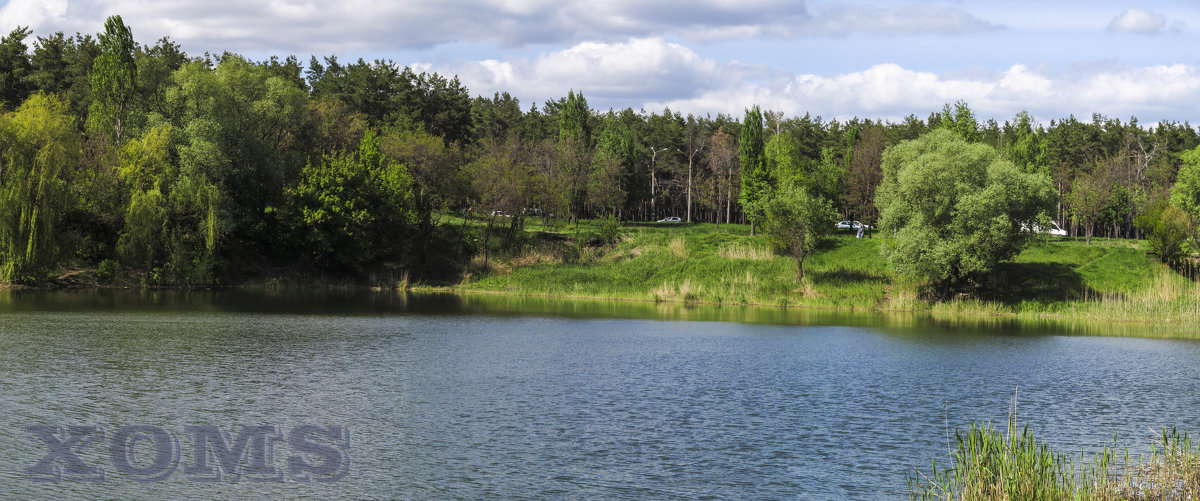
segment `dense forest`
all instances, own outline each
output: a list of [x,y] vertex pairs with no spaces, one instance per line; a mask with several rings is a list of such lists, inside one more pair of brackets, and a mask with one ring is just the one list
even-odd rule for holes
[[474,97],[457,79],[413,70],[385,60],[341,62],[335,56],[252,61],[236,54],[190,56],[168,38],[141,46],[119,16],[113,16],[98,35],[34,35],[26,28],[14,29],[0,44],[0,282],[36,282],[69,266],[137,270],[152,284],[227,283],[289,267],[350,276],[388,267],[421,273],[450,271],[477,250],[447,218],[464,215],[492,220],[513,232],[526,216],[569,221],[611,215],[628,222],[678,216],[689,222],[756,222],[757,194],[774,179],[804,178],[828,197],[842,217],[874,223],[883,154],[890,146],[948,127],[970,142],[989,145],[1024,172],[1049,175],[1057,191],[1056,219],[1074,235],[1133,237],[1169,216],[1190,229],[1200,207],[1200,137],[1189,123],[1160,122],[1151,126],[1096,114],[1084,121],[1071,116],[1040,123],[1024,112],[1005,122],[978,121],[966,102],[951,103],[923,118],[913,115],[899,122],[858,119],[839,121],[750,108],[743,117],[683,115],[675,111],[591,110],[582,91],[526,108],[508,93]]

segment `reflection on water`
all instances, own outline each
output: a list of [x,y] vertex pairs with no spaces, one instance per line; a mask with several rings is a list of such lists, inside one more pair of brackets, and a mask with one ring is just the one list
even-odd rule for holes
[[[714,307],[628,302],[587,302],[486,295],[408,295],[393,292],[121,291],[28,291],[0,294],[0,498],[297,498],[394,499],[567,498],[637,499],[892,498],[903,496],[904,474],[945,454],[948,432],[973,420],[1003,421],[1016,390],[1019,420],[1066,452],[1106,445],[1115,433],[1136,451],[1153,427],[1200,428],[1200,346],[1198,342],[1060,335],[1095,333],[1097,327],[984,319],[937,319],[924,315],[889,315],[752,307]],[[350,475],[337,483],[190,482],[179,473],[160,483],[138,484],[112,472],[105,483],[31,483],[24,471],[47,451],[23,431],[30,424],[97,425],[109,432],[133,424],[155,425],[180,435],[188,424],[216,425],[230,431],[244,425],[346,425],[352,432]],[[95,448],[80,453],[90,463],[105,465],[107,449]],[[1106,335],[1155,334],[1129,326],[1109,326]]]
[[632,301],[583,300],[513,295],[348,291],[272,290],[138,290],[107,289],[82,291],[58,290],[0,291],[0,311],[98,311],[251,312],[290,314],[383,315],[408,313],[430,315],[546,316],[561,318],[603,318],[681,321],[706,321],[778,325],[832,325],[876,328],[901,335],[934,331],[955,332],[983,332],[1013,335],[1073,335],[1191,339],[1200,335],[1192,326],[1164,324],[1156,325],[992,316],[936,316],[926,313],[899,313],[863,312],[763,306],[730,306]]

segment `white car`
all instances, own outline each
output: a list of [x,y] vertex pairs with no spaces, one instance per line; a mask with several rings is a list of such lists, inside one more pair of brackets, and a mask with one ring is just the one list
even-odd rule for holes
[[1036,226],[1033,228],[1037,231],[1051,236],[1067,236],[1067,232],[1059,226],[1057,222],[1053,221],[1049,221],[1049,227],[1043,228]]
[[[1050,221],[1048,226],[1044,227],[1034,224],[1031,231],[1033,233],[1039,233],[1051,236],[1067,236],[1067,231],[1063,229],[1054,221]],[[1023,223],[1021,227],[1023,231],[1030,231],[1028,226]]]
[[845,220],[836,224],[836,229],[841,230],[857,230],[860,226],[866,229],[872,229],[872,226],[868,225],[865,225],[859,221],[851,221]]
[[680,217],[676,217],[672,216],[673,217],[669,217],[662,219],[661,219],[656,222],[663,223],[679,223],[683,221]]

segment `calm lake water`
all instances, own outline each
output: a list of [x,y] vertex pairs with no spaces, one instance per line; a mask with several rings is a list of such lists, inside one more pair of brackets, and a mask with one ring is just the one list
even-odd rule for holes
[[[793,310],[539,300],[505,297],[357,293],[139,292],[0,292],[0,498],[680,499],[888,499],[905,497],[905,474],[946,456],[948,433],[975,420],[1004,424],[1015,392],[1018,419],[1062,451],[1090,450],[1117,440],[1137,452],[1161,426],[1200,431],[1200,342],[1092,336],[1098,328],[863,315]],[[184,472],[197,461],[188,425],[214,425],[226,431],[233,446],[241,426],[272,425],[284,434],[306,424],[348,428],[348,475],[334,482],[300,482],[289,474],[289,456],[319,465],[321,456],[303,455],[286,440],[275,444],[272,462],[283,473],[283,482],[230,481],[197,482]],[[34,482],[27,470],[52,450],[26,426],[99,426],[107,439],[77,446],[76,458],[105,470],[104,482]],[[178,441],[177,469],[160,482],[136,482],[114,465],[111,445],[119,429],[144,424],[165,430]],[[144,439],[130,448],[134,467],[153,467],[156,442]],[[1110,334],[1155,334],[1117,325]]]

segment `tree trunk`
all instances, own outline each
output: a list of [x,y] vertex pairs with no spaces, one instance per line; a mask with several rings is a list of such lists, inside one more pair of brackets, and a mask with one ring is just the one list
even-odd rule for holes
[[485,259],[484,264],[484,270],[488,269],[489,253],[488,245],[488,241],[490,237],[490,233],[496,216],[492,215],[488,222],[488,225],[485,231],[483,242],[483,246]]
[[728,223],[730,222],[730,215],[732,191],[731,182],[731,175],[728,171],[726,174],[726,207],[725,222]]
[[461,253],[465,244],[465,230],[467,226],[469,211],[463,213],[463,223],[460,229],[460,251]]
[[731,193],[727,193],[726,199],[726,203],[725,222],[728,223],[730,222],[731,212]]
[[691,216],[692,200],[692,183],[693,161],[693,156],[689,155],[689,162],[687,184],[687,191],[686,202],[687,206],[686,211],[686,220],[688,223],[692,222]]

